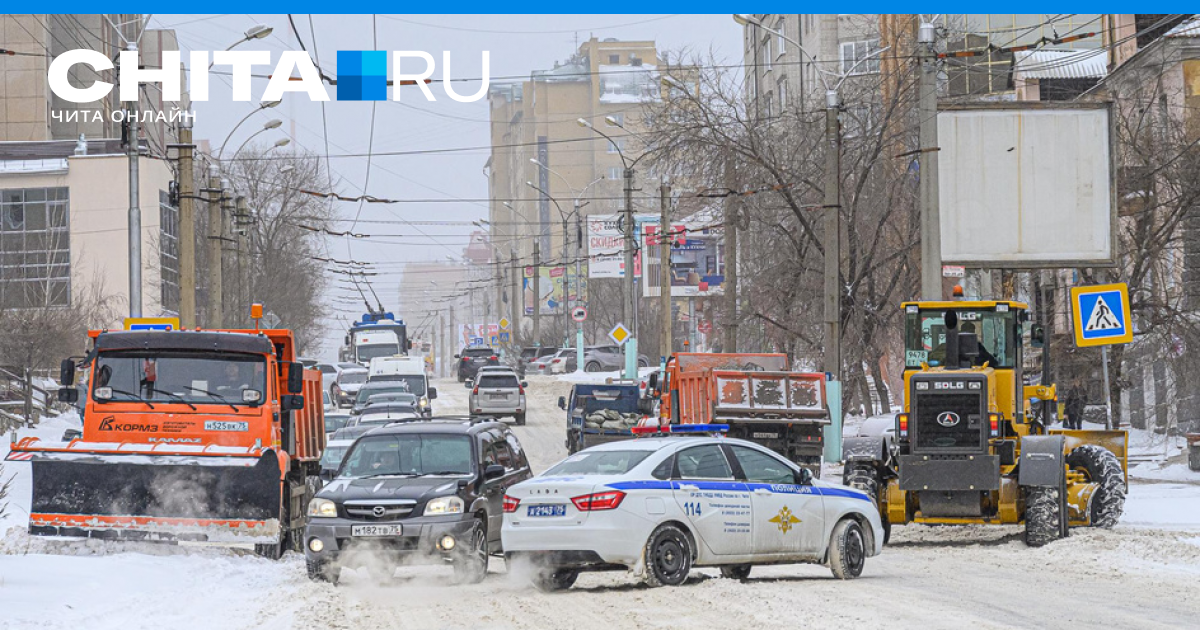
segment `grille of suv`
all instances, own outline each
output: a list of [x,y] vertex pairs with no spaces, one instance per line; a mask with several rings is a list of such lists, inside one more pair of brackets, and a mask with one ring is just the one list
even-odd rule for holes
[[380,521],[400,519],[407,516],[413,511],[416,501],[412,500],[353,500],[345,502],[342,507],[346,518],[352,519]]
[[[979,449],[982,444],[982,433],[981,393],[927,393],[923,392],[916,397],[915,428],[915,446],[920,449]],[[958,422],[952,426],[945,426],[937,420],[945,411],[954,414],[958,417]]]

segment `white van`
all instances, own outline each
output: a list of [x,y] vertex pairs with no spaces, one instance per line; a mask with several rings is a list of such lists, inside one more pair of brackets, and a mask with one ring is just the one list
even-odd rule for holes
[[404,382],[408,387],[408,391],[417,396],[419,409],[422,415],[428,417],[432,415],[431,400],[437,397],[436,389],[429,386],[429,380],[426,371],[426,365],[423,357],[405,356],[394,356],[390,357],[378,357],[371,360],[368,375],[368,382]]

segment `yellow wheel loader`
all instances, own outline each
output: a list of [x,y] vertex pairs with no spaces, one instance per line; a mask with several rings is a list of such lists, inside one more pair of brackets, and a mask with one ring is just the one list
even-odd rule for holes
[[[875,499],[888,533],[892,524],[1024,524],[1025,543],[1039,547],[1067,534],[1070,526],[1113,527],[1122,514],[1127,484],[1127,433],[1123,431],[1049,429],[1049,409],[1057,397],[1053,384],[1027,385],[1022,368],[1029,317],[1026,304],[1008,301],[905,302],[904,405],[892,428],[879,437],[847,438],[844,448],[844,482],[868,492]],[[1040,326],[1029,329],[1030,347],[1045,352]]]

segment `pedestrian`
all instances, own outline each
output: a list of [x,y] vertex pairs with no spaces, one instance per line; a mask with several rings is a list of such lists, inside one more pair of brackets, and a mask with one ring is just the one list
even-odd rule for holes
[[1072,385],[1068,389],[1064,407],[1065,415],[1064,428],[1071,430],[1078,430],[1082,428],[1082,419],[1084,404],[1082,393],[1078,386]]

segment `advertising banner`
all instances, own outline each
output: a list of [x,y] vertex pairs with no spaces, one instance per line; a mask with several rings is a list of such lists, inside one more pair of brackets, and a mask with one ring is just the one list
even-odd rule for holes
[[[674,223],[669,230],[671,295],[678,297],[697,297],[723,294],[725,269],[723,227],[714,227],[711,222],[685,222]],[[660,295],[660,247],[659,226],[657,220],[642,224],[642,249],[646,257],[646,277],[643,283],[643,295],[649,297]]]
[[[622,215],[618,213],[609,215],[595,215],[587,217],[588,256],[590,264],[588,278],[620,278],[624,277],[623,268],[623,234],[620,220]],[[657,222],[657,215],[640,214],[635,216],[637,227],[649,222]],[[640,277],[641,273],[639,252],[635,252],[635,277]],[[635,236],[640,228],[635,227]]]
[[564,308],[569,308],[577,303],[587,305],[587,275],[589,266],[583,263],[580,267],[581,283],[576,276],[575,266],[571,265],[564,268],[560,266],[544,266],[540,268],[539,296],[534,297],[533,266],[524,267],[523,280],[523,300],[525,315],[532,315],[534,302],[540,304],[540,313],[544,315],[562,314]]

